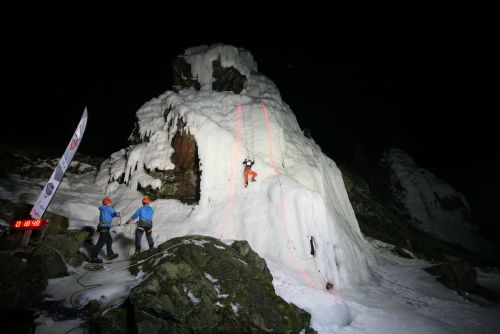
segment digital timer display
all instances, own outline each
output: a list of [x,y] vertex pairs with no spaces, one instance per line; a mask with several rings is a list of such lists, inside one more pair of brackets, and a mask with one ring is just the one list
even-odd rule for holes
[[48,220],[46,219],[27,219],[25,220],[17,220],[11,223],[11,227],[16,230],[20,230],[37,229],[43,228],[47,226]]

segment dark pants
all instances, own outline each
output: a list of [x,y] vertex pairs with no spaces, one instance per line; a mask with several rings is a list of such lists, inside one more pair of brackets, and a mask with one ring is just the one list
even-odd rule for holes
[[102,228],[98,227],[99,234],[99,238],[96,245],[93,250],[91,256],[91,258],[97,258],[98,255],[104,244],[106,244],[107,252],[108,257],[112,255],[113,255],[112,246],[112,238],[108,228]]
[[150,249],[154,247],[154,243],[151,233],[152,235],[152,225],[139,225],[136,230],[135,235],[135,243],[136,251],[140,251],[141,249],[141,242],[142,236],[145,231],[146,234],[146,238]]

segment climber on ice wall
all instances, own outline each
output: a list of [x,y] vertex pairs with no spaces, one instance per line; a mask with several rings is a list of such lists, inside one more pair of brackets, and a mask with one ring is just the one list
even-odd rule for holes
[[243,163],[245,166],[244,174],[245,178],[245,189],[248,185],[248,181],[249,175],[252,175],[252,181],[255,182],[256,180],[257,173],[251,170],[252,166],[255,164],[255,160],[253,160],[250,158],[246,158],[243,162]]

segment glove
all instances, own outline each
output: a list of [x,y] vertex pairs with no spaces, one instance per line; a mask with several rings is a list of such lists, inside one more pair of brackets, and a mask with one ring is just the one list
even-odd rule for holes
[[128,221],[124,224],[127,225],[131,223],[131,222],[130,218],[129,220],[126,220]]
[[118,217],[122,217],[121,216],[120,212],[116,212],[116,216]]

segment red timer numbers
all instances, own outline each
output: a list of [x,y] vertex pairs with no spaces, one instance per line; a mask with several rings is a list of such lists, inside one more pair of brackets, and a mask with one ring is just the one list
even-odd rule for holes
[[19,230],[25,230],[38,229],[43,228],[47,226],[48,220],[46,219],[28,219],[24,220],[17,220],[11,223],[11,227],[14,229]]

